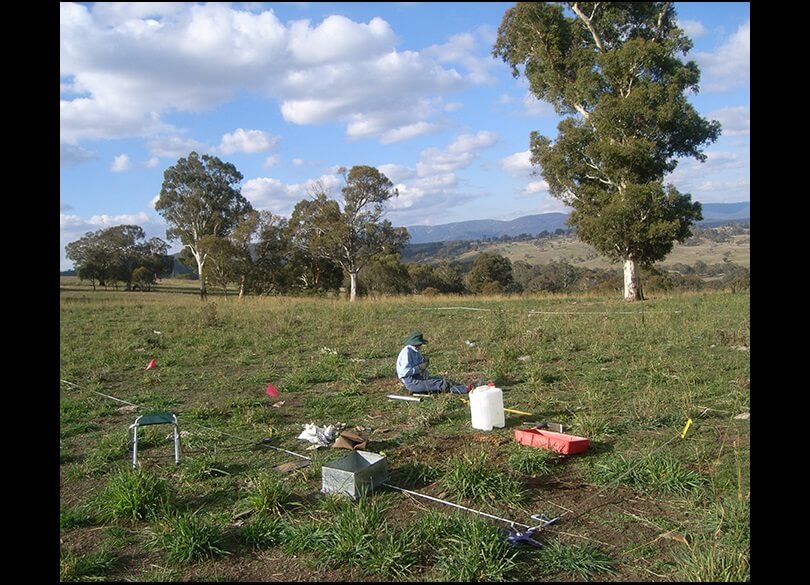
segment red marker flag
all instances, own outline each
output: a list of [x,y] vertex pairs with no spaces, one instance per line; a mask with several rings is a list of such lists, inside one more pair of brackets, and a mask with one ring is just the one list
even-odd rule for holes
[[148,370],[154,369],[156,366],[156,359],[153,358],[149,363],[145,369]]
[[272,397],[276,397],[280,395],[280,393],[276,387],[271,383],[268,383],[267,387],[266,388],[266,393],[267,395]]

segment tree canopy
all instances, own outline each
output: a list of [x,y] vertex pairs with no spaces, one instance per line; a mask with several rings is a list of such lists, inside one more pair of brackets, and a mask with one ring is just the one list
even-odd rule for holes
[[573,208],[568,224],[576,227],[579,237],[613,260],[625,262],[625,299],[642,299],[635,263],[645,266],[662,259],[671,251],[674,243],[688,238],[692,223],[702,218],[700,204],[670,184],[664,185],[664,177],[676,168],[679,157],[707,158],[700,147],[718,139],[720,123],[703,119],[689,102],[686,94],[698,91],[699,69],[693,61],[683,62],[677,55],[685,55],[693,45],[677,25],[674,7],[669,2],[579,2],[567,3],[523,2],[509,9],[504,15],[492,53],[510,65],[514,76],[525,75],[536,98],[551,103],[558,114],[566,116],[559,124],[555,140],[532,131],[530,138],[531,159],[548,183],[550,193]]
[[215,238],[226,238],[252,208],[237,186],[244,176],[232,164],[225,162],[214,156],[191,152],[187,158],[180,158],[175,165],[166,169],[160,195],[155,208],[164,218],[169,226],[166,233],[169,239],[179,239],[195,258],[198,268],[201,299],[206,297],[204,268],[211,246],[222,248]]
[[355,300],[357,289],[357,275],[370,260],[378,255],[399,253],[409,238],[406,228],[394,228],[388,220],[382,220],[386,202],[399,194],[391,181],[376,168],[368,166],[354,166],[347,173],[343,170],[346,183],[342,190],[344,205],[342,210],[336,200],[330,199],[323,185],[316,185],[312,200],[299,202],[291,220],[291,228],[296,245],[301,249],[306,249],[312,257],[327,259],[340,265],[350,278],[350,300]]
[[96,281],[102,286],[124,282],[127,291],[131,289],[134,279],[141,287],[150,287],[157,279],[170,274],[173,266],[173,260],[167,253],[168,245],[158,237],[146,240],[143,229],[136,225],[120,225],[87,233],[80,239],[66,245],[66,257],[74,262],[74,266],[80,279],[90,280],[95,288]]

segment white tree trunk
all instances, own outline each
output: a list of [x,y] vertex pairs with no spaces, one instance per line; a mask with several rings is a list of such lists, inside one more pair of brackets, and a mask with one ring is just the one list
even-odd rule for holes
[[637,266],[635,260],[631,259],[625,259],[624,264],[624,301],[637,301],[642,300],[641,291],[637,271]]
[[204,276],[203,273],[203,269],[207,255],[204,256],[194,249],[190,248],[192,253],[196,260],[198,265],[198,273],[200,284],[199,288],[200,292],[200,298],[205,299],[207,295]]
[[350,302],[355,301],[356,295],[357,272],[349,272],[350,280]]

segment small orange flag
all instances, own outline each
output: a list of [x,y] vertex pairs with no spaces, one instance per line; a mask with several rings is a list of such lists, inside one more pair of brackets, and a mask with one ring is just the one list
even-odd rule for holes
[[156,366],[156,359],[153,358],[149,363],[145,369],[148,370],[154,369]]

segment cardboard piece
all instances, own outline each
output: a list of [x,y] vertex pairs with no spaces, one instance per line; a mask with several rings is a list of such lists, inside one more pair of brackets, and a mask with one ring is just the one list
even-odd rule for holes
[[332,446],[334,448],[342,448],[354,450],[361,450],[367,447],[368,440],[359,435],[349,431],[342,431]]

